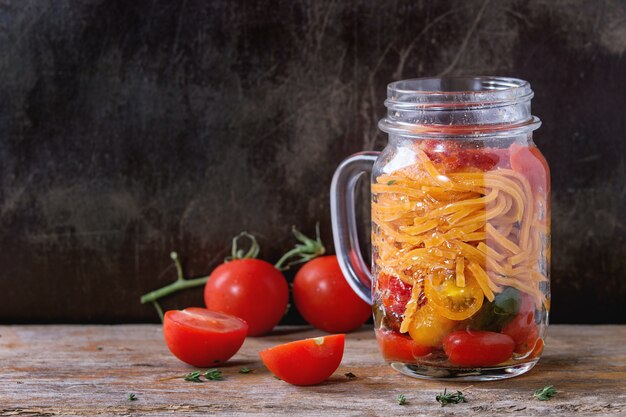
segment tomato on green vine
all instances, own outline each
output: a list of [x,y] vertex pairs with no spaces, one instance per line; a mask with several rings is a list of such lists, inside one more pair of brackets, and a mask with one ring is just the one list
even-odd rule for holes
[[341,270],[336,255],[318,257],[308,262],[297,272],[293,284],[293,294],[295,306],[306,321],[318,329],[331,333],[344,333],[357,329],[367,321],[372,314],[371,306],[361,299],[352,289],[347,282]]
[[[259,252],[259,246],[254,236],[244,233],[233,240],[232,256],[219,266],[211,273],[205,287],[204,298],[207,309],[217,311],[221,311],[241,318],[249,324],[249,336],[259,336],[270,332],[279,322],[287,310],[289,299],[289,288],[286,280],[281,271],[288,268],[294,264],[308,261],[318,256],[325,251],[319,239],[319,231],[315,240],[308,238],[294,228],[293,232],[300,243],[290,250],[274,265],[262,260],[256,259]],[[246,253],[238,248],[238,239],[244,236],[251,240],[251,247]]]

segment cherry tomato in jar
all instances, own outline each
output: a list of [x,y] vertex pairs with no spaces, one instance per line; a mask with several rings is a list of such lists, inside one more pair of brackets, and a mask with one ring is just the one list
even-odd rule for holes
[[335,255],[318,257],[308,262],[296,273],[292,287],[295,306],[306,321],[318,329],[331,333],[349,332],[363,325],[372,314],[372,308],[355,293],[345,279]]
[[205,286],[204,298],[207,309],[231,314],[244,320],[249,324],[248,336],[258,336],[269,332],[276,326],[286,312],[289,298],[289,289],[285,278],[281,272],[268,262],[256,259],[237,259],[218,266],[211,274]]
[[416,358],[422,357],[427,355],[433,351],[433,347],[419,345],[409,337],[387,329],[376,329],[375,332],[378,344],[381,352],[385,360],[390,361],[414,362]]
[[539,336],[538,327],[535,322],[535,307],[532,298],[525,293],[522,297],[521,307],[515,318],[502,329],[502,333],[511,337],[515,342],[515,347],[514,352],[518,354],[524,354],[530,351],[534,348]]
[[481,331],[477,331],[459,330],[449,334],[445,339],[443,343],[444,349],[450,363],[463,366],[493,366],[504,362],[511,358],[515,346],[515,342],[510,336],[500,333]]
[[451,320],[438,314],[428,302],[427,304],[418,309],[413,317],[408,331],[412,339],[420,346],[440,347],[445,337],[457,326],[459,322]]
[[513,170],[523,175],[529,181],[532,192],[541,194],[549,192],[550,177],[549,168],[546,159],[536,146],[525,147],[514,143],[510,147],[510,152],[511,166]]
[[333,374],[339,366],[343,357],[345,338],[342,334],[295,341],[260,351],[259,354],[263,362],[272,373],[281,379],[293,385],[315,385],[321,383]]
[[201,308],[192,308],[181,310],[173,310],[165,312],[163,327],[164,337],[169,350],[180,360],[196,367],[207,367],[222,364],[232,357],[241,347],[245,339],[249,327],[246,322],[236,317],[224,313],[211,311]]

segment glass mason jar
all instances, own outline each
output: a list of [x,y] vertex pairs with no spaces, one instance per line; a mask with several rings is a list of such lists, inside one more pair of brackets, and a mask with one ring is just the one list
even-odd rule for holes
[[[518,79],[495,77],[413,78],[388,85],[387,116],[379,122],[380,129],[389,134],[389,143],[381,153],[367,152],[352,155],[337,168],[331,188],[331,207],[335,246],[344,275],[357,294],[373,306],[376,337],[383,356],[395,370],[414,377],[488,380],[512,377],[528,371],[536,364],[543,349],[550,303],[549,282],[550,236],[549,170],[546,161],[532,140],[532,132],[540,126],[540,120],[531,114],[530,103],[533,93],[528,82]],[[371,172],[372,272],[360,253],[355,219],[354,190],[361,174]]]

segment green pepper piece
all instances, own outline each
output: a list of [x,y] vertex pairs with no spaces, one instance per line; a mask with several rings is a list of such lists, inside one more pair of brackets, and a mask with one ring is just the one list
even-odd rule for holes
[[494,331],[498,332],[516,316],[519,311],[521,304],[521,296],[519,291],[512,287],[507,287],[500,293],[496,295],[495,299],[491,302],[485,302],[479,312],[470,320],[469,327],[472,329],[479,330]]

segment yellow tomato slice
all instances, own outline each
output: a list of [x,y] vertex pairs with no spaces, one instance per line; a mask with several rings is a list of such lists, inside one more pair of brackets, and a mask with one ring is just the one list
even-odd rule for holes
[[484,299],[484,294],[478,283],[472,275],[468,274],[465,277],[465,286],[461,287],[457,286],[455,276],[431,276],[426,279],[424,283],[424,292],[428,302],[435,312],[448,319],[458,321],[468,319],[478,311],[482,306]]

